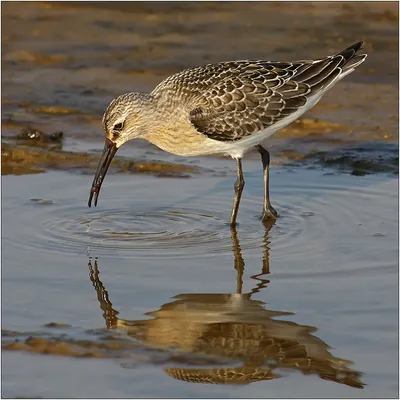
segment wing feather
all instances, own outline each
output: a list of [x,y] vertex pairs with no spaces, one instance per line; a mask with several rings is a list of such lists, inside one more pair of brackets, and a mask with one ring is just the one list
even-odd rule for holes
[[355,55],[361,47],[361,41],[333,56],[313,61],[277,62],[245,60],[212,64],[183,71],[168,78],[155,88],[152,94],[177,99],[181,104],[183,100],[188,108],[190,122],[198,131],[212,139],[222,141],[236,141],[269,127],[307,105],[309,98],[333,84],[341,73],[348,73],[363,61],[367,55]]

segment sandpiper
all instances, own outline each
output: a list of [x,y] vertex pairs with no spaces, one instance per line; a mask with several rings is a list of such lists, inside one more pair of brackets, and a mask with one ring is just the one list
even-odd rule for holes
[[93,182],[88,203],[90,208],[93,199],[96,207],[101,186],[109,166],[116,152],[125,142],[137,138],[145,139],[165,151],[182,156],[193,156],[215,154],[227,154],[237,161],[237,179],[234,185],[235,192],[230,225],[235,226],[244,182],[241,159],[249,149],[256,148],[261,156],[264,174],[264,196],[262,220],[276,219],[277,213],[270,203],[269,194],[269,174],[270,154],[262,144],[265,139],[297,119],[317,103],[326,92],[363,62],[368,55],[356,53],[362,48],[363,42],[358,42],[338,53],[321,59],[284,62],[253,60],[243,60],[222,62],[184,70],[165,79],[150,93],[126,93],[116,98],[111,102],[103,116],[102,122],[106,135],[106,141]]

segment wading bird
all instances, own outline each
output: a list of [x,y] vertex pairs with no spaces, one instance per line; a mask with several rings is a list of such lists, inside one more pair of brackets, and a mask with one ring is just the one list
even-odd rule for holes
[[235,226],[244,182],[241,159],[249,149],[256,148],[261,156],[264,174],[264,198],[262,220],[276,219],[277,213],[270,203],[269,192],[269,174],[270,154],[261,143],[277,131],[294,121],[316,104],[327,91],[364,61],[367,55],[358,53],[364,42],[357,42],[341,52],[321,59],[284,62],[242,60],[211,64],[182,71],[165,79],[150,93],[126,93],[113,100],[107,108],[102,121],[106,136],[106,143],[93,181],[88,204],[90,208],[93,199],[96,207],[101,186],[109,166],[116,152],[125,142],[138,138],[145,139],[165,151],[182,156],[194,156],[226,153],[237,161],[237,179],[234,185],[235,192],[230,225]]

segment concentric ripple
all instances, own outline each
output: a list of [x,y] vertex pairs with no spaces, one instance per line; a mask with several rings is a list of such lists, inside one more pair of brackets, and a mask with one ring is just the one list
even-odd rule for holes
[[[13,200],[12,193],[3,200],[5,217],[8,233],[3,240],[10,248],[47,251],[55,253],[68,252],[78,254],[89,252],[106,256],[111,252],[122,252],[129,257],[198,257],[232,251],[232,235],[228,224],[232,199],[232,187],[229,179],[219,178],[220,185],[203,192],[197,188],[199,195],[193,195],[187,180],[178,182],[166,198],[155,197],[154,186],[137,186],[133,205],[131,199],[132,191],[123,178],[108,183],[115,197],[106,199],[109,192],[103,193],[102,206],[95,209],[89,209],[83,206],[85,200],[74,197],[71,187],[80,194],[87,192],[87,177],[64,176],[65,184],[59,185],[53,197],[44,199],[33,197],[22,206]],[[385,235],[385,223],[391,223],[391,213],[385,211],[395,201],[396,191],[393,185],[394,180],[382,183],[376,182],[350,190],[346,181],[326,179],[320,173],[312,172],[319,179],[318,183],[306,176],[300,179],[294,174],[280,174],[275,177],[272,193],[274,204],[281,216],[268,234],[268,241],[274,256],[278,258],[300,257],[309,252],[321,253],[329,251],[329,241],[340,241],[340,234],[350,229],[361,234],[377,238]],[[258,218],[262,203],[262,189],[259,184],[260,177],[258,173],[247,180],[248,190],[244,192],[239,213],[239,225],[237,229],[242,250],[262,247],[265,230]],[[383,207],[377,223],[376,210],[371,204],[379,204]],[[40,186],[49,184],[43,177],[34,177]],[[14,232],[12,225],[25,228]],[[157,193],[162,193],[164,188],[157,188]],[[352,234],[355,243],[358,237]],[[110,203],[114,208],[106,208]],[[185,191],[192,196],[184,195]]]
[[[212,210],[212,204],[207,204],[211,209],[206,213],[198,209],[169,207],[169,208],[132,211],[125,209],[110,209],[85,213],[78,213],[75,207],[63,207],[55,204],[35,210],[35,220],[40,220],[40,226],[38,230],[26,223],[23,240],[10,240],[9,245],[17,248],[22,247],[27,249],[54,252],[65,252],[82,253],[86,251],[104,255],[113,250],[128,252],[137,257],[200,257],[212,253],[231,252],[232,246],[231,232],[228,224],[230,211]],[[251,220],[251,224],[245,223],[239,227],[242,249],[254,248],[262,245],[262,225],[254,214],[257,205],[249,199],[242,204],[242,212],[251,214],[245,220]]]
[[70,219],[67,223],[61,220],[53,219],[46,227],[47,231],[58,232],[55,241],[66,246],[82,246],[82,243],[92,249],[112,249],[134,251],[142,256],[177,256],[187,249],[197,249],[201,253],[205,249],[219,248],[220,243],[229,232],[225,225],[225,221],[215,216],[204,214],[200,210],[167,208],[155,210],[151,208],[147,211],[132,211],[119,209],[95,212]]
[[323,187],[319,184],[310,184],[305,187],[300,184],[296,184],[291,187],[286,187],[281,194],[281,200],[284,205],[283,214],[291,215],[290,225],[282,217],[282,224],[278,220],[277,227],[273,234],[273,248],[277,257],[292,259],[310,253],[328,256],[333,243],[339,243],[345,252],[351,248],[353,255],[356,248],[364,249],[363,243],[370,238],[379,236],[386,231],[393,232],[393,211],[396,204],[396,198],[397,186],[394,179],[384,182],[375,181],[365,186],[353,187],[338,183],[324,182]]

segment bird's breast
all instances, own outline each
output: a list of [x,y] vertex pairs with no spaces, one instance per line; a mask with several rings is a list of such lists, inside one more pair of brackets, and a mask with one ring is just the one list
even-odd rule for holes
[[207,141],[211,141],[207,137],[198,132],[191,124],[180,124],[178,123],[171,126],[161,127],[149,133],[145,139],[165,151],[174,154],[184,156],[191,156],[205,154],[209,154]]

